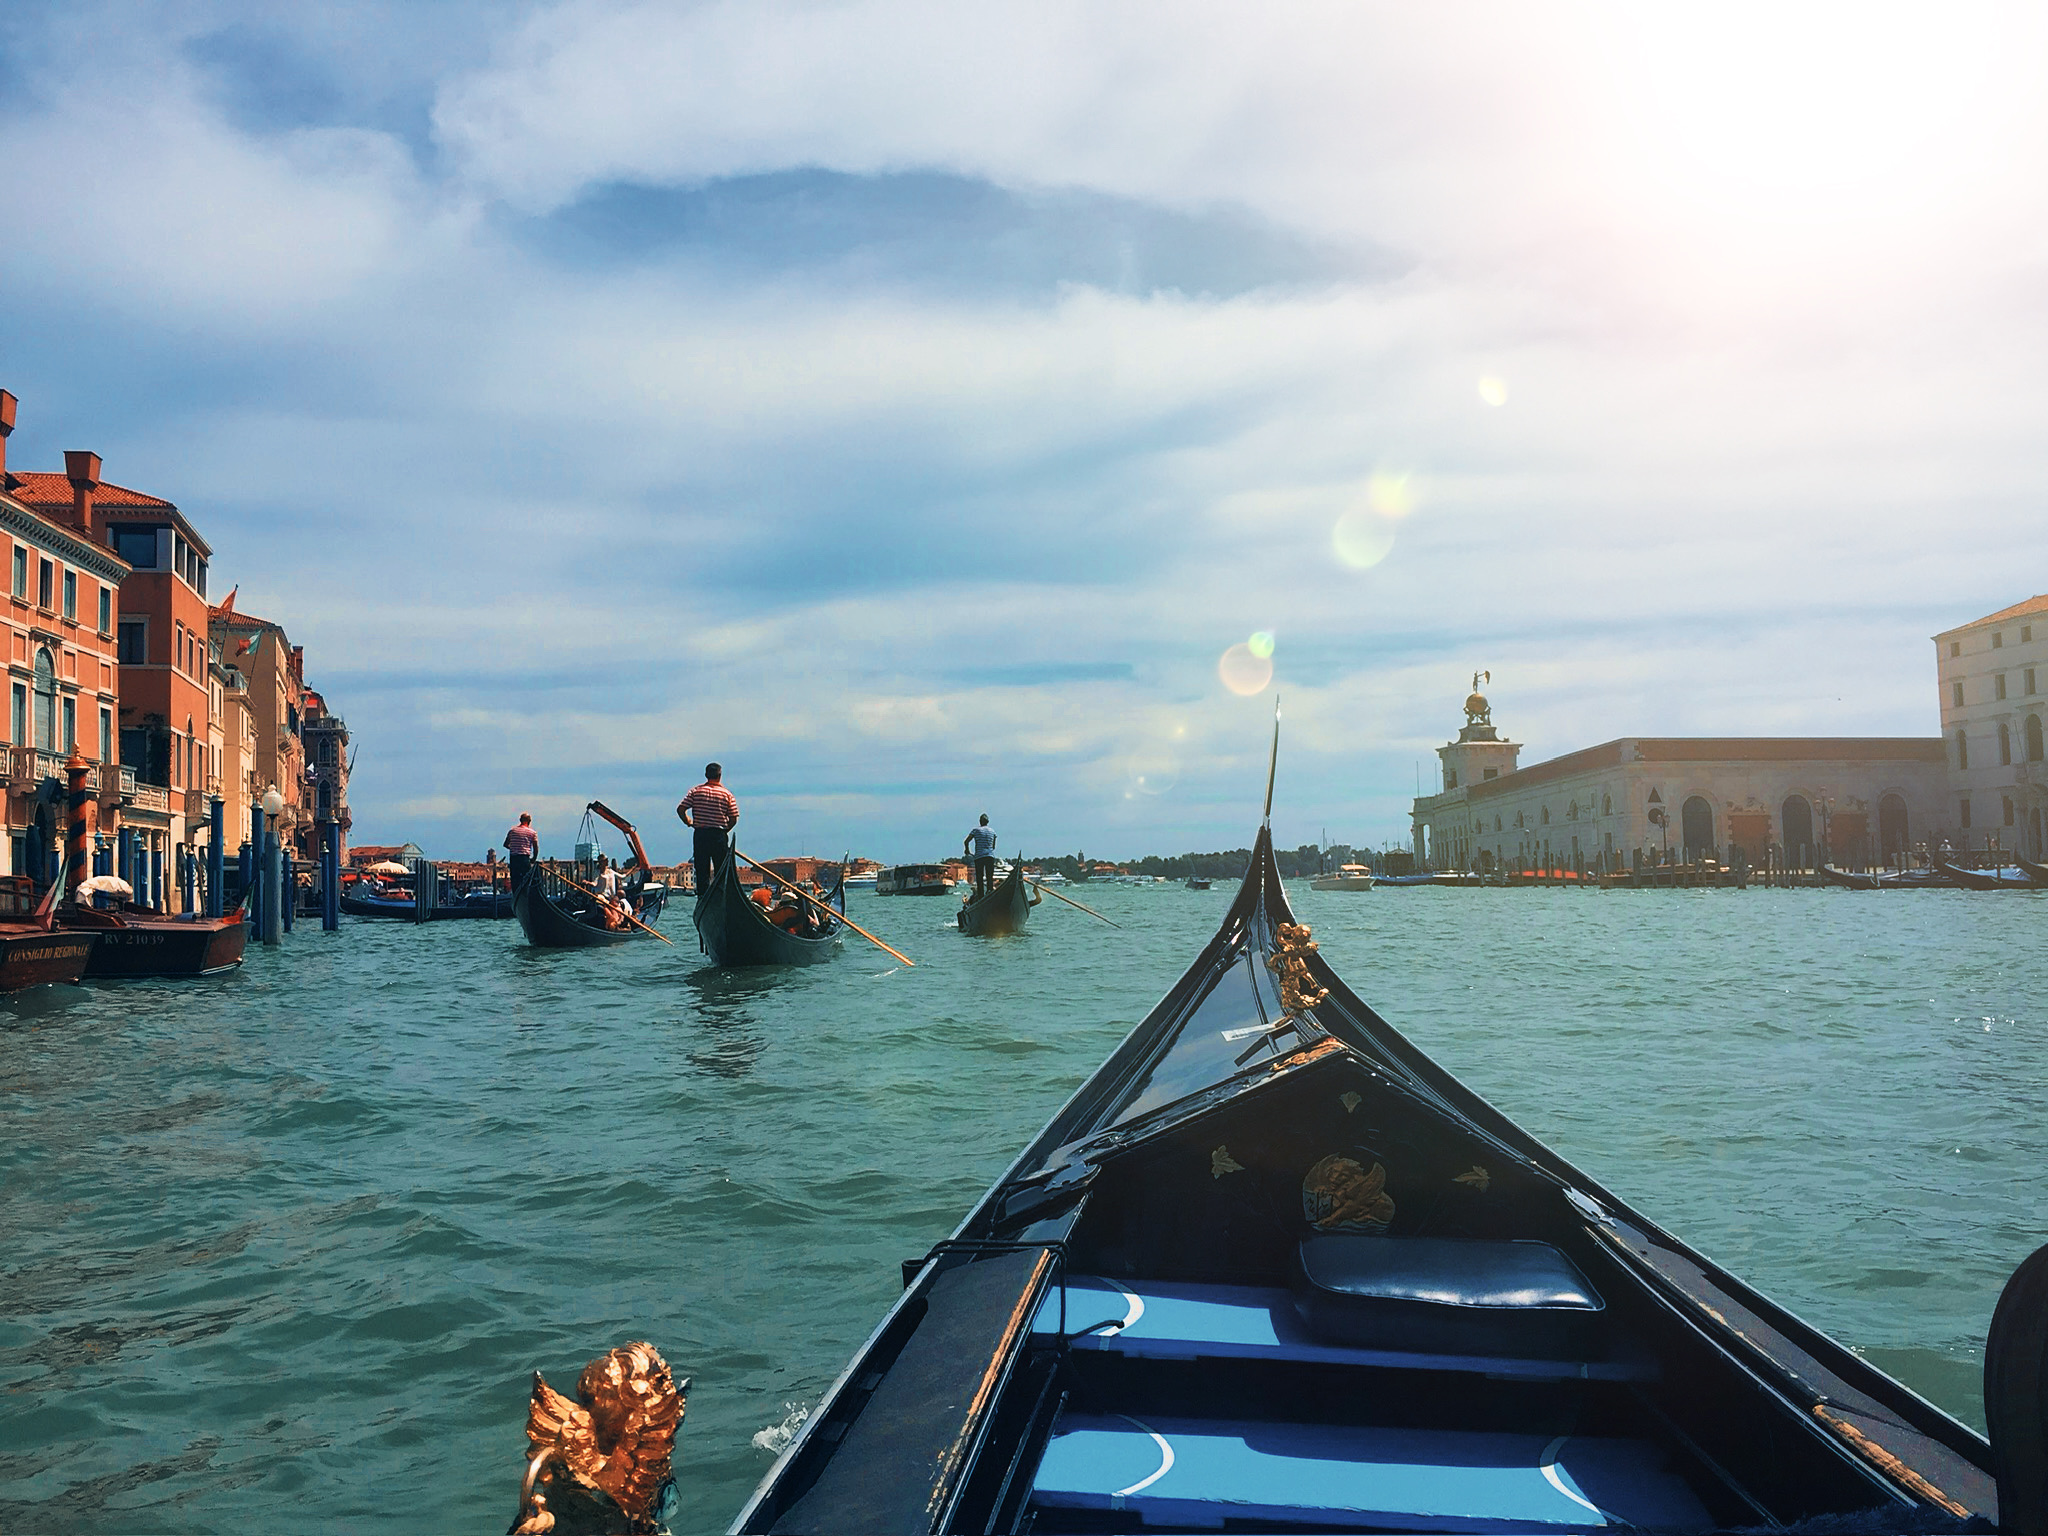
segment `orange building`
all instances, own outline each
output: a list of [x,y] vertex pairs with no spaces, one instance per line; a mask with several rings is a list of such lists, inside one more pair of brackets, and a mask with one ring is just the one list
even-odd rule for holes
[[65,764],[74,746],[93,763],[86,782],[96,797],[97,825],[103,836],[122,819],[150,810],[144,788],[117,766],[115,724],[119,700],[115,626],[119,590],[131,569],[107,547],[97,508],[100,462],[94,454],[67,454],[68,476],[8,474],[4,451],[16,417],[16,397],[0,390],[0,581],[0,628],[8,670],[7,750],[0,757],[0,831],[4,831],[6,873],[53,878],[64,825]]
[[133,772],[139,793],[123,816],[145,847],[163,860],[166,911],[184,910],[188,868],[203,845],[202,831],[209,822],[209,788],[218,789],[218,764],[214,759],[206,587],[211,549],[172,502],[100,481],[96,454],[69,453],[66,475],[26,474],[18,495],[49,516],[66,506],[85,508],[95,532],[131,572],[118,585],[119,761]]

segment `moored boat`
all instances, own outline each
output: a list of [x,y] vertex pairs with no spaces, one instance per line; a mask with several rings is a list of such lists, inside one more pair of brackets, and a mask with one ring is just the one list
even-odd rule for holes
[[2037,887],[2024,871],[2015,871],[2010,875],[2003,872],[1971,869],[1956,865],[1945,859],[1936,858],[1936,867],[1947,880],[1961,888],[1982,891],[2031,891]]
[[[1990,1528],[2000,1496],[1986,1441],[1696,1252],[1536,1140],[1438,1066],[1345,986],[1292,918],[1266,827],[1223,924],[1180,980],[985,1194],[951,1237],[905,1267],[905,1291],[820,1402],[735,1521],[734,1532],[1263,1530],[1334,1531],[1573,1531],[1617,1527],[1693,1532],[1798,1525],[1839,1532]],[[2023,1448],[2037,1467],[2039,1348],[2026,1347],[1991,1413],[2031,1414]],[[1996,1322],[1986,1382],[2005,1369]]]
[[0,894],[0,922],[0,993],[12,993],[35,985],[73,983],[83,978],[99,936],[92,932],[55,929],[53,918],[55,903],[64,885],[61,876],[36,899],[26,878],[8,877]]
[[962,932],[975,936],[991,936],[1020,932],[1026,924],[1030,910],[1042,900],[1027,893],[1021,866],[1013,865],[988,893],[965,903],[956,915],[956,922]]
[[[709,887],[698,899],[693,913],[702,951],[720,966],[805,965],[827,961],[841,948],[841,925],[827,907],[822,926],[811,932],[792,931],[777,925],[750,896],[737,877],[738,856],[729,854],[713,876]],[[843,887],[834,888],[843,912]],[[818,910],[805,902],[814,915]]]
[[56,925],[58,931],[85,932],[96,936],[85,975],[93,979],[187,977],[214,975],[234,969],[243,963],[249,930],[241,907],[217,919],[197,914],[168,915],[130,908],[107,910],[77,904],[59,910]]
[[1370,890],[1374,888],[1376,878],[1368,866],[1352,863],[1341,865],[1336,873],[1315,875],[1310,881],[1311,889],[1324,891]]
[[2014,852],[2014,859],[2019,870],[2026,875],[2035,888],[2048,888],[2048,865],[2040,864],[2020,853]]

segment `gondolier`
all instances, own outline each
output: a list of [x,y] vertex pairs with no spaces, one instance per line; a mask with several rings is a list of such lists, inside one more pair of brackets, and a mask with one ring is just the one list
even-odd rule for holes
[[986,895],[993,887],[994,881],[996,836],[989,824],[989,816],[983,812],[978,823],[963,840],[963,854],[971,855],[973,888],[975,896]]
[[539,836],[533,827],[530,813],[521,812],[518,822],[505,836],[504,847],[508,850],[511,888],[516,892],[524,882],[537,856]]
[[696,891],[700,900],[711,887],[711,877],[729,851],[731,831],[740,816],[736,798],[722,785],[722,766],[714,761],[705,766],[705,780],[686,794],[677,807],[678,817],[694,832],[693,851]]

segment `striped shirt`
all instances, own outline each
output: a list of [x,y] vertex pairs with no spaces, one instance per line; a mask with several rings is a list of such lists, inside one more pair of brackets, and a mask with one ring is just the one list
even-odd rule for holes
[[738,808],[736,798],[721,784],[706,781],[693,788],[684,798],[682,805],[687,810],[694,825],[698,827],[718,829],[730,827],[737,820]]

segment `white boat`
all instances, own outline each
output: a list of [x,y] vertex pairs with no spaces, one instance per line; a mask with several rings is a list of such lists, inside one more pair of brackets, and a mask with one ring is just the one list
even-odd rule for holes
[[865,872],[848,874],[843,883],[849,888],[862,888],[873,889],[877,883],[879,870],[870,870]]
[[1375,878],[1368,866],[1355,864],[1343,864],[1336,873],[1319,875],[1310,880],[1312,890],[1369,890],[1374,888]]

